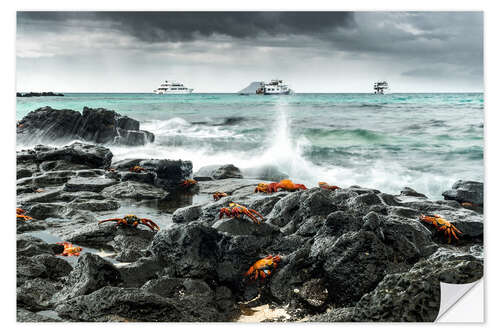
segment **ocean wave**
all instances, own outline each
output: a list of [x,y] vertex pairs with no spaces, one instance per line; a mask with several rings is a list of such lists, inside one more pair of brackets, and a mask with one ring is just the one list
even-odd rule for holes
[[322,146],[343,145],[370,144],[379,143],[389,140],[389,136],[384,133],[365,129],[358,128],[349,130],[347,129],[336,129],[314,128],[309,128],[304,131],[303,135],[315,145]]
[[222,126],[213,126],[205,125],[201,123],[193,124],[182,118],[177,117],[166,120],[145,123],[141,128],[154,133],[157,140],[166,144],[175,141],[180,141],[184,138],[188,139],[193,138],[201,139],[226,138],[230,137],[235,138],[241,137],[241,135],[231,130],[227,129]]

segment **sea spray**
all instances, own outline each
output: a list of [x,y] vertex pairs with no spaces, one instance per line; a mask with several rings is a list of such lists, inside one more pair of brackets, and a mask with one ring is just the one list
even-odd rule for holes
[[[83,106],[104,107],[140,121],[141,129],[155,133],[155,143],[138,147],[110,146],[115,161],[125,158],[151,158],[192,160],[195,171],[205,165],[231,163],[241,168],[275,165],[295,182],[304,183],[309,187],[316,186],[318,181],[324,181],[343,187],[354,185],[376,188],[387,193],[399,193],[402,187],[409,186],[433,199],[442,199],[441,193],[459,179],[483,181],[483,94],[395,94],[380,96],[369,94],[298,94],[287,96],[239,96],[235,94],[194,94],[182,97],[160,96],[152,94],[67,94],[63,97],[19,98],[17,103],[18,121],[31,110],[47,105],[60,109],[82,110]],[[23,149],[18,141],[17,150]]]

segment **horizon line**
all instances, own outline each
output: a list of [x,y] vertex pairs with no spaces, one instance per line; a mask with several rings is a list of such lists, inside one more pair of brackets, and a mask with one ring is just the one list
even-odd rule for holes
[[[121,91],[111,92],[81,91],[70,91],[48,90],[39,91],[35,90],[27,90],[25,91],[16,91],[16,93],[41,93],[45,92],[60,93],[70,93],[81,94],[85,93],[90,94],[150,94],[157,95],[153,92],[125,92]],[[397,94],[419,94],[442,93],[484,93],[484,89],[483,91],[435,91],[419,92],[399,91],[387,93],[384,95]],[[295,92],[292,94],[363,94],[376,95],[372,92]],[[240,94],[240,92],[193,92],[188,94],[161,94],[164,95],[181,95],[204,94]],[[257,95],[259,94],[250,93],[247,95]],[[50,96],[44,96],[47,97],[52,97]]]

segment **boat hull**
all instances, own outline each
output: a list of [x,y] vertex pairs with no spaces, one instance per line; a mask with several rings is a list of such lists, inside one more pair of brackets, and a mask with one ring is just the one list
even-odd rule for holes
[[290,93],[290,91],[285,91],[287,92],[276,92],[278,93],[265,92],[262,94],[267,95],[289,95]]
[[167,92],[159,91],[153,91],[155,94],[160,95],[176,95],[191,94],[193,90],[194,89],[189,89],[186,91],[165,91]]

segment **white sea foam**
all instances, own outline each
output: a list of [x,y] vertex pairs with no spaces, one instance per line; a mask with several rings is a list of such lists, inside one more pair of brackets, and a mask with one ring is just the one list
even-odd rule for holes
[[235,133],[231,130],[225,129],[219,126],[209,126],[201,124],[192,124],[183,118],[175,117],[170,119],[145,123],[141,125],[141,129],[153,132],[157,138],[161,142],[162,139],[181,136],[188,138],[198,138],[200,139],[236,137],[240,137],[243,135]]
[[162,139],[169,136],[178,135],[185,137],[225,137],[229,135],[237,135],[228,130],[219,128],[215,126],[193,125],[181,118],[173,118],[169,120],[150,123],[145,129],[152,131],[157,137],[157,143],[131,149],[127,147],[111,147],[116,160],[124,158],[161,158],[191,160],[195,171],[203,166],[209,165],[230,163],[242,168],[248,168],[269,165],[275,166],[283,172],[287,173],[294,182],[302,183],[309,187],[317,186],[318,181],[325,181],[343,187],[354,185],[379,189],[385,192],[397,194],[405,186],[410,186],[416,190],[429,195],[434,199],[440,199],[439,195],[442,190],[450,187],[453,181],[447,176],[421,172],[409,171],[407,167],[389,159],[382,159],[367,167],[366,161],[360,161],[349,167],[338,166],[333,160],[331,165],[317,165],[306,159],[303,153],[312,144],[303,136],[294,140],[290,133],[290,121],[286,104],[277,104],[274,124],[269,127],[275,129],[270,144],[259,147],[250,155],[244,151],[214,151],[209,146],[192,148],[184,146],[169,146],[161,145]]

